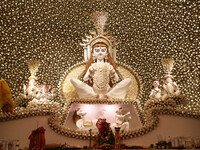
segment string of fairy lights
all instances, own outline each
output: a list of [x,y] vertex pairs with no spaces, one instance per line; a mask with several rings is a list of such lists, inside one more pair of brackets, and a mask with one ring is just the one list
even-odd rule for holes
[[[79,44],[86,35],[88,35],[90,30],[94,30],[94,26],[90,20],[90,15],[96,11],[105,11],[109,13],[109,17],[106,26],[106,30],[120,42],[117,47],[117,61],[125,63],[132,67],[138,74],[143,82],[143,93],[140,100],[142,105],[149,99],[148,97],[151,90],[151,86],[152,80],[156,77],[163,83],[164,73],[161,62],[161,58],[174,58],[175,62],[174,68],[172,72],[175,81],[178,85],[182,93],[187,99],[187,105],[183,106],[187,109],[199,111],[200,105],[199,90],[199,51],[200,47],[199,30],[198,1],[182,0],[175,1],[167,0],[145,0],[141,1],[137,0],[126,0],[122,1],[114,0],[96,0],[91,1],[87,0],[53,0],[49,1],[0,1],[0,56],[1,60],[0,77],[5,79],[9,85],[14,98],[23,91],[23,84],[27,84],[30,73],[28,69],[28,60],[36,59],[41,62],[37,75],[39,84],[49,84],[56,88],[60,79],[65,71],[71,66],[83,60],[83,49]],[[60,102],[59,95],[55,99]]]

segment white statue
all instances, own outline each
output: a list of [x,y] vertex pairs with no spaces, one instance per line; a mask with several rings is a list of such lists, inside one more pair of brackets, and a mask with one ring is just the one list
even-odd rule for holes
[[25,85],[23,86],[24,92],[25,97],[32,98],[36,98],[38,93],[39,93],[40,90],[39,89],[37,81],[37,77],[35,76],[37,72],[40,65],[40,62],[37,60],[30,60],[28,63],[29,70],[31,74],[31,77],[30,75],[29,80],[27,86]]
[[90,31],[90,35],[85,38],[81,44],[84,48],[84,60],[88,60],[86,66],[86,73],[83,80],[90,83],[87,84],[77,79],[73,78],[72,77],[71,82],[75,88],[80,98],[90,98],[94,97],[99,98],[121,98],[121,99],[125,98],[126,94],[128,88],[131,83],[131,79],[129,78],[123,80],[119,83],[113,86],[115,82],[119,80],[119,78],[116,72],[116,66],[114,61],[116,58],[116,46],[118,42],[110,35],[108,35],[108,32],[104,32],[104,28],[107,20],[108,14],[107,12],[95,12],[91,15],[91,19],[96,27],[96,31]]
[[116,98],[125,98],[127,89],[131,83],[131,79],[129,78],[123,80],[119,83],[116,86],[112,87],[114,82],[119,80],[119,78],[116,72],[116,65],[109,52],[108,47],[105,43],[101,42],[96,42],[92,47],[92,52],[90,58],[87,63],[86,66],[86,73],[84,77],[84,81],[89,81],[89,85],[77,79],[73,78],[72,77],[71,82],[75,88],[79,96],[79,98],[88,98],[92,97],[101,98],[109,98],[107,97]]
[[116,111],[115,119],[115,123],[111,124],[111,128],[115,133],[115,127],[120,127],[120,132],[123,132],[129,130],[129,120],[131,119],[130,112],[128,112],[125,114],[122,113],[122,107],[121,107],[117,110],[119,111]]
[[169,97],[175,97],[180,95],[180,91],[176,83],[174,81],[173,83],[172,77],[171,75],[167,75],[166,77],[165,75],[165,81],[163,85],[163,89],[162,93],[163,91],[163,96],[162,98],[163,100]]
[[79,130],[83,130],[96,129],[96,124],[97,120],[88,120],[84,119],[84,117],[87,113],[83,111],[79,108],[77,108],[73,115],[73,118],[74,122],[78,128]]
[[46,100],[53,99],[55,96],[55,89],[52,89],[51,93],[50,91],[48,90],[52,87],[48,85],[38,85],[37,80],[38,79],[34,76],[30,76],[32,77],[29,77],[29,81],[26,87],[26,85],[23,86],[24,90],[24,96],[27,98],[35,98],[39,100]]
[[41,90],[39,90],[37,82],[37,78],[35,76],[31,76],[30,78],[29,76],[29,81],[26,87],[26,85],[23,86],[24,91],[24,95],[29,98],[36,98],[38,94],[38,92]]
[[49,91],[51,87],[50,85],[41,85],[39,90],[40,90],[38,94],[37,93],[37,98],[41,100],[49,100],[54,98],[55,96],[55,89],[53,88],[50,93],[50,91]]
[[160,85],[158,80],[154,80],[152,84],[153,86],[153,88],[152,89],[149,97],[152,99],[160,99],[162,97],[161,94]]

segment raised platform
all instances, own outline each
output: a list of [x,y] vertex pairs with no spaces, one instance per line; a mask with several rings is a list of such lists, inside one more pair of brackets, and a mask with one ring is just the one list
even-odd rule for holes
[[111,105],[105,104],[72,104],[72,106],[71,106],[68,114],[64,123],[64,126],[68,127],[72,129],[77,129],[77,128],[73,121],[73,115],[76,109],[79,108],[88,114],[84,117],[84,119],[89,120],[98,120],[98,118],[106,118],[107,122],[111,123],[111,124],[115,122],[115,112],[119,109],[117,108],[122,107],[124,112],[130,112],[131,116],[131,120],[129,121],[130,127],[132,130],[142,126],[142,123],[138,114],[137,110],[134,105],[122,104],[115,104]]

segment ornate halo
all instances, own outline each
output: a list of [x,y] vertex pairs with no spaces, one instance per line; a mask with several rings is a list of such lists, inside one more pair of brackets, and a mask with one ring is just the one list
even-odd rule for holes
[[86,61],[90,58],[92,50],[92,46],[96,43],[101,42],[106,43],[104,44],[108,45],[109,52],[112,58],[116,61],[116,45],[120,42],[117,42],[115,38],[112,37],[112,35],[108,35],[108,32],[103,32],[104,28],[107,18],[107,13],[105,12],[95,12],[92,16],[92,20],[95,26],[97,31],[90,31],[90,35],[86,35],[86,38],[81,40],[84,41],[79,45],[83,46],[84,52],[84,60]]

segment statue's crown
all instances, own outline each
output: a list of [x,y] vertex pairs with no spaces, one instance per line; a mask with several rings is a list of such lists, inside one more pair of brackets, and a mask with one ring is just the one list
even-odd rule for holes
[[118,43],[116,39],[111,36],[113,35],[109,35],[108,32],[104,32],[104,30],[105,24],[107,20],[108,14],[107,12],[96,12],[91,15],[91,19],[93,22],[96,28],[96,31],[89,31],[90,33],[90,35],[86,35],[85,37],[87,38],[82,39],[83,42],[79,44],[84,47],[84,60],[86,61],[90,58],[92,51],[92,47],[97,43],[102,42],[100,43],[105,43],[108,47],[109,52],[111,56],[115,61],[116,59],[116,46]]

